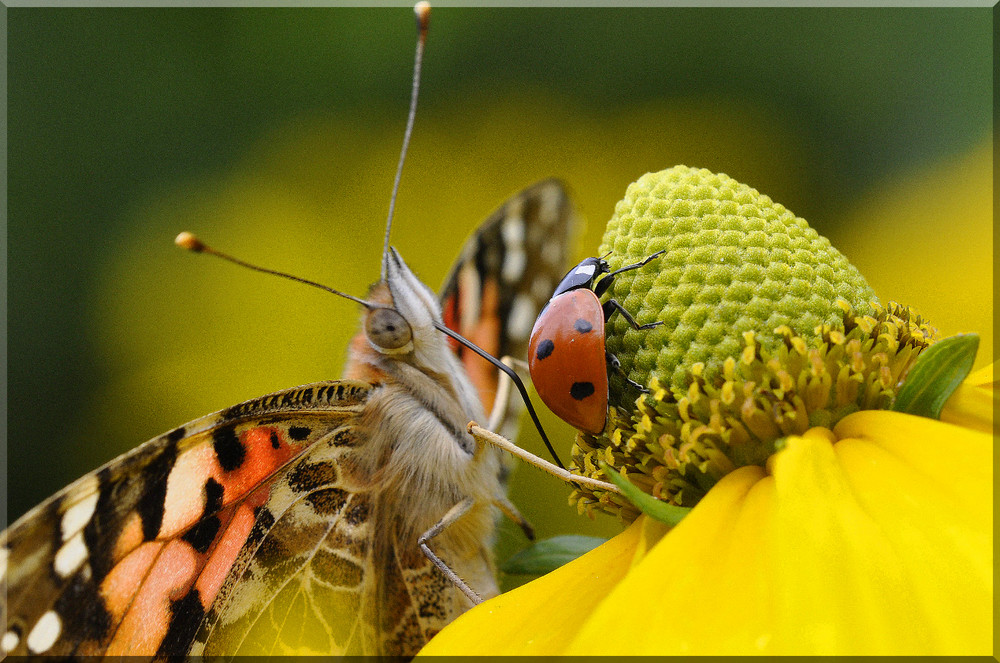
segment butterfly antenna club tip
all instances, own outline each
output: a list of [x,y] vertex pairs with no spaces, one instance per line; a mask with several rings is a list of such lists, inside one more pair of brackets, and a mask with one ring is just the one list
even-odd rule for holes
[[187,250],[198,252],[202,252],[207,248],[205,244],[200,241],[195,235],[187,231],[183,231],[177,235],[174,241],[176,245]]
[[414,10],[418,28],[421,38],[424,38],[428,29],[431,8],[430,3],[422,0],[414,5]]

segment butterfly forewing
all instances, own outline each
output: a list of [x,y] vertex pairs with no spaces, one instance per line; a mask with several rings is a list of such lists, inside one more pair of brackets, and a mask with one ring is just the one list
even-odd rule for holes
[[11,654],[44,651],[50,654],[92,653],[123,646],[125,652],[154,649],[172,628],[174,641],[182,618],[192,611],[178,611],[174,601],[196,591],[202,604],[207,604],[229,570],[225,565],[242,543],[240,529],[248,530],[256,518],[255,508],[285,465],[324,432],[354,418],[366,398],[368,384],[342,381],[315,384],[266,396],[202,418],[148,442],[81,479],[32,510],[0,536],[8,558],[7,601],[4,605],[7,632],[19,639]]
[[[5,588],[1,653],[90,654],[412,654],[470,604],[463,592],[420,552],[416,539],[464,497],[474,499],[474,508],[432,541],[435,550],[466,583],[488,596],[496,591],[491,549],[497,500],[505,500],[504,469],[492,448],[477,454],[464,429],[468,419],[489,411],[497,390],[497,371],[471,352],[435,365],[378,355],[360,334],[351,347],[352,360],[366,380],[342,380],[303,386],[258,398],[203,418],[150,441],[63,489],[0,535]],[[441,311],[418,291],[424,288],[394,252],[404,278],[379,292],[412,288],[425,316],[438,317],[494,354],[523,359],[532,322],[563,271],[574,214],[561,184],[549,179],[504,203],[466,244],[440,295]],[[419,341],[423,349],[438,344],[448,356],[447,339],[431,327]],[[514,422],[520,404],[513,398],[504,420]],[[464,394],[478,392],[483,404],[472,407]]]

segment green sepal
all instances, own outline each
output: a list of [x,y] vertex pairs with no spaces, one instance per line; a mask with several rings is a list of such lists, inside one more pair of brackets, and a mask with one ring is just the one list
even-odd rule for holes
[[922,352],[896,396],[892,409],[896,411],[939,420],[941,411],[945,403],[971,371],[979,344],[979,335],[970,333],[957,335],[938,341]]
[[573,535],[562,535],[539,541],[525,549],[518,552],[501,565],[501,569],[504,573],[522,575],[541,575],[552,571],[586,553],[604,543],[606,539],[596,537]]
[[599,464],[602,470],[632,504],[645,514],[670,526],[675,526],[692,510],[688,507],[682,507],[670,504],[657,499],[639,489],[604,462],[600,460]]

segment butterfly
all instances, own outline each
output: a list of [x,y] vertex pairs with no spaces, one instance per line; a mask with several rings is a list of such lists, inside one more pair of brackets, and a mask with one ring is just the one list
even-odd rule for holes
[[[531,324],[563,270],[574,212],[562,183],[548,179],[511,198],[468,240],[438,297],[414,275],[394,248],[382,256],[382,279],[369,291],[360,333],[352,340],[344,379],[305,385],[263,396],[193,421],[145,443],[72,484],[26,514],[0,536],[4,588],[2,648],[6,654],[117,655],[340,653],[410,655],[472,602],[421,550],[417,540],[443,519],[449,524],[427,543],[449,568],[484,597],[498,593],[491,551],[497,508],[517,517],[505,494],[506,469],[497,450],[478,446],[464,428],[471,419],[483,420],[497,397],[498,371],[433,327],[436,319],[498,356],[525,356]],[[510,398],[500,419],[509,436],[520,402]]]

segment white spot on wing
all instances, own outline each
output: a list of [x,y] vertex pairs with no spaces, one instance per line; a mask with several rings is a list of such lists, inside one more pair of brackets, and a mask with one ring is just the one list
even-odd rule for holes
[[501,230],[503,241],[508,248],[523,245],[525,234],[525,221],[519,216],[509,216],[504,219]]
[[560,193],[560,187],[553,185],[544,189],[540,193],[540,206],[539,215],[544,221],[549,226],[558,216],[558,211],[561,198]]
[[524,272],[527,260],[524,250],[520,247],[507,250],[501,272],[501,279],[506,283],[515,283],[520,279]]
[[55,611],[49,610],[38,620],[27,637],[26,642],[29,653],[34,654],[42,654],[49,650],[58,639],[60,635],[62,626],[61,620]]
[[60,577],[67,578],[73,574],[84,562],[88,556],[88,550],[84,540],[82,531],[78,531],[75,535],[63,544],[55,555],[53,562],[53,568]]
[[6,654],[13,650],[19,643],[20,639],[17,633],[13,631],[7,631],[0,639],[0,652]]
[[557,241],[543,241],[541,247],[541,255],[543,260],[550,266],[558,267],[562,260],[561,244]]
[[523,341],[527,339],[534,324],[536,310],[531,298],[523,294],[519,294],[514,299],[507,322],[507,334],[513,341]]
[[458,293],[459,299],[458,306],[460,314],[459,327],[459,332],[465,334],[474,327],[480,316],[482,283],[479,274],[471,260],[463,263],[458,274]]
[[61,532],[63,540],[67,540],[86,526],[93,514],[99,498],[99,488],[97,478],[91,475],[84,484],[74,491],[75,495],[82,496],[64,512],[61,521]]

